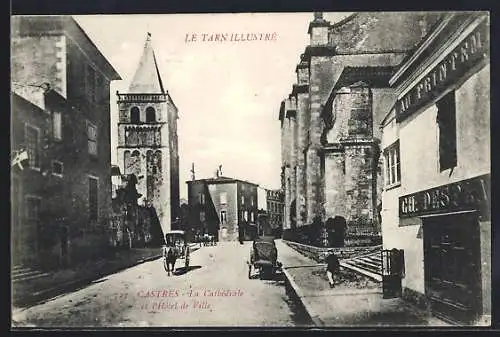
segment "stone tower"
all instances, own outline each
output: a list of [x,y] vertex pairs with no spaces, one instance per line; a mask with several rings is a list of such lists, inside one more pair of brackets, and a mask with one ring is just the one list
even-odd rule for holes
[[178,111],[169,94],[164,88],[152,46],[151,35],[148,33],[140,61],[127,93],[117,93],[119,110],[118,135],[118,146],[117,150],[119,165],[123,174],[135,174],[138,178],[137,190],[141,195],[138,203],[154,207],[160,221],[164,233],[172,229],[172,223],[179,215],[179,164],[177,126]]

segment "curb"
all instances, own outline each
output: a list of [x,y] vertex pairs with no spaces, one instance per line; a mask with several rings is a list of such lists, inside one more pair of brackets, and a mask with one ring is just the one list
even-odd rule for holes
[[161,258],[161,253],[150,257],[138,260],[129,264],[116,267],[101,273],[97,273],[92,276],[63,283],[55,287],[50,288],[31,293],[29,297],[22,297],[16,300],[12,299],[12,306],[16,305],[21,308],[33,306],[39,304],[57,296],[61,295],[67,292],[77,290],[85,285],[87,285],[101,278],[121,271],[143,263],[155,260]]
[[291,289],[296,297],[315,326],[325,326],[324,322],[320,318],[318,314],[312,309],[310,305],[306,304],[306,302],[302,299],[304,298],[303,293],[299,286],[295,282],[291,276],[285,268],[281,268],[284,274],[286,279],[286,283],[289,289]]

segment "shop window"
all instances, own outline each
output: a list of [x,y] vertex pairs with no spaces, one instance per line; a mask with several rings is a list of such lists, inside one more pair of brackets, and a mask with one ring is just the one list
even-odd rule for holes
[[130,122],[133,123],[139,123],[140,121],[140,115],[139,108],[137,107],[132,107],[130,111]]
[[385,172],[386,172],[385,176],[386,180],[386,187],[390,187],[399,184],[401,180],[400,157],[400,149],[399,140],[398,140],[384,150]]
[[439,100],[436,104],[438,110],[437,115],[437,121],[439,132],[439,160],[440,172],[457,166],[457,151],[456,144],[457,146],[456,123],[456,109],[455,92],[452,91]]

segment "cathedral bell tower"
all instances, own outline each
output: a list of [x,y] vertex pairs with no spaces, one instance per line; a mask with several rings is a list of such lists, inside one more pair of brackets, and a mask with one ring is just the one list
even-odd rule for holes
[[119,167],[125,175],[135,174],[138,179],[137,190],[142,195],[138,201],[141,205],[154,206],[164,233],[172,229],[171,224],[178,215],[179,205],[179,164],[177,127],[178,111],[169,94],[164,88],[159,71],[152,45],[150,32],[148,33],[140,61],[127,93],[118,93],[119,120],[118,125],[118,145],[117,150]]

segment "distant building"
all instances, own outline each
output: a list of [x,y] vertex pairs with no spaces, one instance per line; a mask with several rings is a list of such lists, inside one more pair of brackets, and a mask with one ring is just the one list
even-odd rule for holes
[[177,128],[178,110],[169,93],[165,89],[159,71],[152,45],[150,33],[148,33],[140,61],[127,93],[117,93],[119,110],[118,135],[118,163],[125,175],[134,174],[138,177],[137,189],[142,196],[139,201],[140,204],[153,206],[156,210],[164,233],[172,229],[172,224],[179,216],[179,161]]
[[462,325],[490,325],[492,308],[491,299],[491,223],[490,92],[490,26],[488,12],[459,12],[446,14],[417,47],[396,70],[389,81],[398,93],[397,99],[381,123],[383,133],[382,146],[384,161],[384,185],[382,208],[382,232],[384,249],[400,249],[404,251],[405,275],[402,281],[403,298],[430,308],[437,315]]
[[284,198],[283,190],[267,190],[266,193],[267,215],[267,221],[274,235],[281,238],[283,227]]
[[222,176],[214,178],[203,179],[187,181],[188,187],[188,199],[192,220],[192,225],[206,232],[217,235],[220,241],[237,241],[240,229],[243,235],[248,239],[255,235],[257,230],[257,218],[258,204],[257,189],[258,185],[250,182]]
[[29,155],[28,166],[21,169],[15,165],[12,169],[12,233],[13,245],[12,256],[14,264],[53,267],[77,262],[100,254],[109,247],[109,228],[111,209],[110,81],[122,79],[72,17],[68,16],[13,16],[12,20],[11,51],[12,111],[11,115],[12,153],[24,148]]

